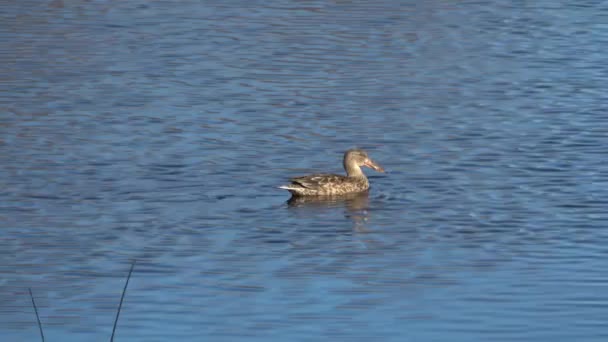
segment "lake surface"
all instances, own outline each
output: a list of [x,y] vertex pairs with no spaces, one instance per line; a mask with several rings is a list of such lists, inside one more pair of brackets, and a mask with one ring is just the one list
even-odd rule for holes
[[[114,341],[607,341],[608,325],[608,90],[608,3],[604,1],[269,1],[53,1],[18,1],[3,5],[0,24],[0,333],[5,341],[40,341],[28,287],[34,295],[47,341],[108,341],[131,261],[136,259]],[[372,185],[369,195],[344,201],[287,203],[289,193],[276,188],[292,176],[315,172],[341,172],[342,152],[355,146],[365,148],[389,173],[366,171]]]

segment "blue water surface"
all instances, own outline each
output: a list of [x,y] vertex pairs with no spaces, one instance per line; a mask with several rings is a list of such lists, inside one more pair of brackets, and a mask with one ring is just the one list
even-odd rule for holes
[[[108,341],[131,260],[137,260],[116,330],[115,341],[608,341],[608,322],[608,90],[608,3],[604,1],[455,1],[377,0],[165,1],[56,0],[5,2],[0,13],[0,332],[3,341],[41,341],[28,288],[32,288],[47,341]],[[341,172],[342,152],[355,146],[365,148],[389,173],[368,172],[372,186],[369,195],[345,201],[287,203],[290,194],[277,188],[290,177],[311,172]]]

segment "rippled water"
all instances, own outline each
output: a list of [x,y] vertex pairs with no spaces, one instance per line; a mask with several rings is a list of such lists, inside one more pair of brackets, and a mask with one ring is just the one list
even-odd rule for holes
[[[607,341],[608,307],[608,240],[607,83],[608,3],[601,1],[438,1],[110,1],[54,0],[5,3],[0,20],[0,165],[0,333],[12,341],[38,341],[40,336],[27,288],[32,287],[47,341],[108,341],[131,259],[137,260],[116,332],[116,341],[270,341],[523,341]],[[340,172],[342,151],[355,146],[365,148],[389,173],[370,172],[371,194],[343,201],[286,203],[289,194],[276,188],[289,177],[310,172]]]

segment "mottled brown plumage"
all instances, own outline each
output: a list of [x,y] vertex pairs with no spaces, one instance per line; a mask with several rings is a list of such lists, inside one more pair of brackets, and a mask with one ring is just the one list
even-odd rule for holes
[[379,172],[384,172],[383,168],[369,158],[366,152],[360,149],[352,149],[345,152],[343,162],[347,175],[345,176],[333,174],[314,174],[306,176],[290,178],[291,184],[279,187],[288,190],[293,196],[334,196],[360,192],[365,191],[369,189],[369,183],[367,178],[360,168],[362,166],[370,167]]
[[369,205],[369,191],[363,191],[361,192],[349,193],[341,195],[331,196],[293,196],[287,201],[288,207],[309,207],[307,208],[316,207],[346,207],[351,214],[358,214],[357,211],[366,209]]

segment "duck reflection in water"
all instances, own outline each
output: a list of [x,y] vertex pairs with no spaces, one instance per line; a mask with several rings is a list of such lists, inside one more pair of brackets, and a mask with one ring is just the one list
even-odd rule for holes
[[369,231],[364,227],[369,217],[369,194],[367,190],[363,192],[353,193],[336,196],[292,196],[287,202],[288,207],[293,209],[298,208],[322,209],[323,208],[346,208],[345,216],[353,221],[354,225],[354,230],[357,232],[365,232]]

